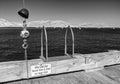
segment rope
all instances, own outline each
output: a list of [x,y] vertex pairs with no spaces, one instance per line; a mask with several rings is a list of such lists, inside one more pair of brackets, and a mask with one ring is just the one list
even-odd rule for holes
[[29,78],[29,74],[28,71],[29,73],[28,68],[28,62],[27,58],[28,60],[27,55],[27,50],[26,48],[24,52],[25,56],[26,66],[27,71],[26,69],[27,77],[28,80]]

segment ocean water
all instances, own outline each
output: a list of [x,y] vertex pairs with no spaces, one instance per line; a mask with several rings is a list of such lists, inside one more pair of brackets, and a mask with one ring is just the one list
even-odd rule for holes
[[[102,29],[92,28],[81,28],[83,29],[74,28],[73,31],[74,31],[75,39],[75,53],[79,53],[84,54],[92,53],[105,52],[109,50],[120,50],[120,29],[118,28],[114,29],[106,28]],[[23,28],[1,28],[0,31],[0,61],[11,61],[20,60],[24,60],[24,50],[22,47],[23,42],[22,41],[23,39],[19,36],[22,29]],[[53,29],[55,28],[49,28],[47,29],[48,37],[48,53],[49,57],[58,56],[64,55],[64,43],[65,37],[64,39],[66,29],[59,28]],[[31,28],[27,29],[30,31],[30,36],[28,39],[28,45],[29,43],[28,52],[28,59],[34,59],[39,58],[41,52],[40,50],[41,44],[40,46],[41,29]],[[71,54],[72,52],[72,47],[71,34],[69,30],[68,35],[68,40],[67,38],[68,46],[68,53]],[[44,44],[44,56],[45,54],[45,43]],[[45,42],[45,38],[44,41]]]

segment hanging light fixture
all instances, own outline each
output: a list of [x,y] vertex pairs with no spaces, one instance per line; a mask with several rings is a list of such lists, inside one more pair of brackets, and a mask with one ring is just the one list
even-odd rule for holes
[[28,19],[29,17],[29,13],[28,9],[24,8],[22,8],[19,12],[18,10],[18,14],[25,19]]

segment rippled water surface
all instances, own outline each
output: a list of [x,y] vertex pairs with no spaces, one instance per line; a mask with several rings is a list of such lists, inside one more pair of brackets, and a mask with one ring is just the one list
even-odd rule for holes
[[[120,50],[120,29],[107,29],[109,28],[103,29],[97,29],[93,28],[89,29],[90,28],[84,29],[78,29],[74,28],[73,30],[75,35],[75,53],[80,53],[84,54],[87,53],[91,53],[104,52],[110,50]],[[22,47],[21,46],[23,42],[22,43],[22,39],[19,35],[22,28],[1,28],[0,31],[0,61],[4,61],[19,60],[23,60],[24,58],[24,51]],[[48,42],[49,50],[48,48],[49,53],[49,57],[55,56],[59,56],[64,55],[64,41],[65,31],[66,29],[59,28],[53,29],[55,28],[49,28],[47,29],[48,35]],[[40,43],[41,29],[31,28],[29,29],[30,33],[30,37],[28,39],[29,48],[28,49],[28,58],[30,59],[34,59],[39,58],[41,50],[40,52],[40,48],[41,46]],[[71,53],[72,48],[71,47],[71,35],[69,30],[68,35],[68,53]],[[44,45],[44,53],[45,51],[45,43]]]

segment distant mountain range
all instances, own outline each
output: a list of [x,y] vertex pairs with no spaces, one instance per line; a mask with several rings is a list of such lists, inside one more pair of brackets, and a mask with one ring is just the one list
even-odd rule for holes
[[[79,27],[77,25],[73,25],[67,22],[60,20],[42,20],[40,21],[32,21],[27,23],[28,27],[44,27],[42,26],[49,27],[67,27],[69,25],[72,27]],[[22,23],[12,22],[9,21],[4,19],[0,19],[0,27],[22,27]]]
[[4,19],[0,19],[0,27],[18,27],[22,26],[22,24],[15,22],[10,22]]
[[[92,27],[101,28],[108,27],[112,27],[107,25],[101,24],[95,24],[87,23],[79,25],[74,25],[70,23],[60,20],[42,20],[40,21],[32,21],[27,23],[28,27],[38,27],[36,28],[44,26],[47,27],[67,27],[68,25],[72,27],[83,27],[85,28],[90,27],[88,28]],[[11,22],[7,20],[3,19],[0,19],[0,27],[22,27],[22,23],[15,22]]]
[[67,22],[60,20],[43,20],[39,21],[34,21],[28,22],[28,26],[31,27],[43,27],[41,26],[50,27],[67,27],[69,25],[72,27],[79,27],[77,25],[73,25]]
[[89,23],[85,23],[80,26],[82,27],[87,27],[91,28],[92,27],[101,28],[106,27],[110,27],[110,26],[103,24],[95,24]]

